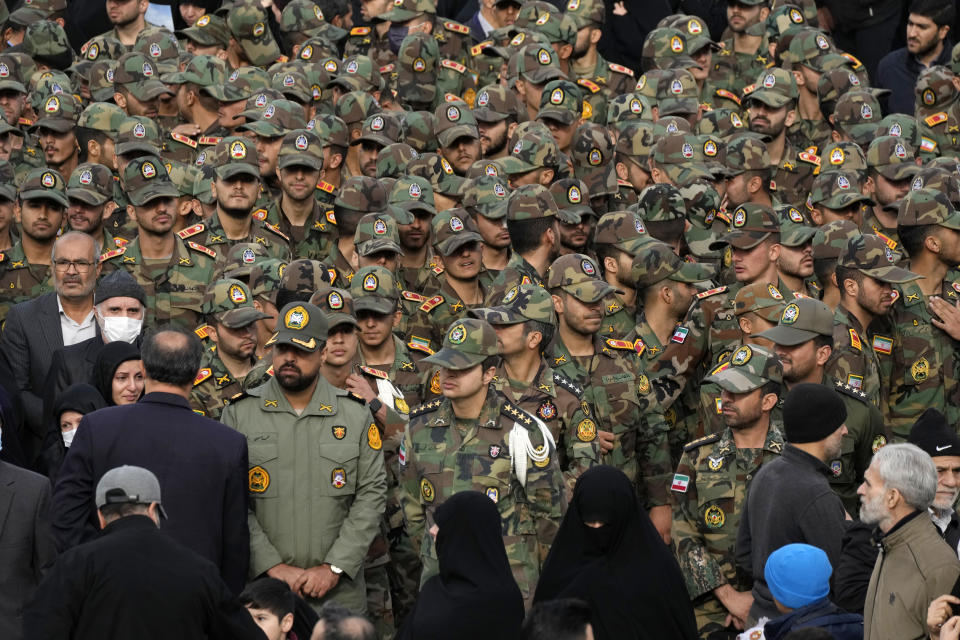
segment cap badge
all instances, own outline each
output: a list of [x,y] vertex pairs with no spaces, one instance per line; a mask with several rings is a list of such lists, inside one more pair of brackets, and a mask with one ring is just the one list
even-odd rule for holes
[[256,96],[254,101],[256,108],[262,108],[266,105],[267,97],[266,95],[261,93]]
[[380,116],[376,116],[372,121],[370,126],[371,130],[376,131],[381,131],[384,126],[384,119]]
[[696,19],[688,20],[687,27],[688,33],[695,35],[699,35],[703,30],[702,24]]
[[734,227],[741,227],[745,225],[746,221],[746,211],[742,208],[735,210],[733,223]]
[[3,63],[0,63],[0,77],[8,77],[9,75],[9,69],[7,65]]
[[823,50],[828,49],[830,45],[825,36],[820,33],[816,38],[816,43],[819,48]]
[[60,110],[60,100],[56,96],[52,96],[45,102],[44,109],[46,113],[55,113]]
[[246,264],[254,263],[256,259],[256,255],[252,249],[247,248],[243,250],[241,257],[242,262]]
[[207,26],[210,22],[210,16],[205,14],[198,19],[195,26],[202,27]]
[[579,8],[580,4],[580,0],[570,0],[567,5],[567,10],[571,11],[575,11]]
[[445,158],[441,157],[440,160],[441,167],[445,174],[449,175],[453,175],[453,169],[449,162]]
[[542,15],[537,18],[536,23],[538,26],[542,26],[548,22],[550,18],[550,14],[548,13],[543,13]]
[[488,92],[484,91],[478,95],[477,100],[477,105],[482,107],[488,105],[489,101],[489,96]]
[[671,121],[667,126],[666,128],[666,132],[669,133],[677,133],[679,130],[675,122]]
[[844,163],[845,157],[843,150],[839,148],[835,148],[830,155],[830,163],[833,165],[840,165]]
[[51,87],[51,92],[55,95],[59,95],[63,93],[63,89],[62,88],[59,84],[55,83],[53,83]]
[[603,159],[602,153],[598,149],[594,148],[589,152],[588,161],[591,166],[597,166],[601,164]]
[[451,229],[455,232],[460,232],[464,230],[464,223],[459,217],[453,216],[450,220],[449,224]]
[[840,175],[837,179],[837,184],[838,188],[845,190],[849,189],[851,185],[848,179],[844,175]]
[[387,226],[384,220],[377,218],[374,223],[373,230],[376,235],[385,235],[387,232]]
[[463,343],[466,337],[466,332],[465,328],[463,324],[458,324],[451,329],[448,335],[448,339],[450,343],[455,344],[459,344]]
[[898,123],[893,123],[890,128],[888,133],[892,136],[898,137],[902,136],[902,126]]
[[911,190],[919,190],[923,188],[924,182],[922,176],[917,176],[913,182],[911,186]]
[[276,109],[274,104],[270,104],[265,107],[263,117],[266,119],[271,119],[275,114]]
[[252,33],[254,37],[258,37],[262,36],[265,32],[265,26],[263,22],[258,22],[253,26]]
[[[336,73],[339,67],[337,61],[333,60],[328,60],[324,65],[325,70],[332,73]],[[312,48],[310,48],[310,52],[312,55]]]
[[783,311],[780,322],[782,324],[794,324],[797,320],[799,316],[799,308],[797,304],[791,302]]
[[682,94],[683,89],[682,82],[678,79],[674,79],[671,84],[671,92],[676,95]]
[[586,275],[593,276],[596,274],[596,269],[591,261],[587,259],[581,260],[581,267],[583,271]]
[[925,105],[930,106],[934,105],[936,101],[936,95],[933,90],[928,88],[923,91],[922,96],[922,100]]
[[295,147],[299,150],[305,150],[308,146],[308,141],[305,135],[299,135],[295,141]]
[[314,14],[317,19],[322,21],[325,19],[321,10],[318,6],[314,5]]
[[81,184],[88,185],[92,183],[92,173],[88,170],[84,170],[80,175],[79,180]]
[[412,67],[415,72],[424,72],[426,69],[426,64],[425,60],[421,57],[417,57],[413,62]]
[[872,119],[873,115],[872,107],[864,102],[861,106],[861,114],[862,118],[867,120]]
[[44,187],[48,188],[52,188],[55,186],[56,182],[55,176],[52,173],[46,172],[41,175],[41,183]]
[[630,102],[630,111],[635,114],[642,114],[642,103],[636,99],[632,99]]
[[152,77],[154,73],[152,65],[148,62],[144,62],[142,66],[142,72],[145,77]]
[[763,86],[767,88],[773,88],[776,84],[776,78],[774,74],[767,74],[763,80]]
[[673,36],[670,42],[670,46],[671,50],[675,53],[682,53],[684,49],[684,44],[682,39],[678,36]]
[[522,140],[518,140],[513,149],[513,153],[515,154],[519,154],[522,150],[523,145],[522,144]]
[[704,144],[703,151],[706,156],[710,157],[714,157],[717,155],[718,151],[717,147],[714,141],[708,139]]
[[107,69],[105,74],[107,81],[112,83],[114,80],[114,70],[112,69]]
[[285,75],[283,79],[283,86],[286,87],[293,87],[295,83],[295,78],[291,75]]
[[733,127],[738,128],[742,128],[743,124],[742,120],[737,113],[732,113],[730,116],[730,121]]
[[804,19],[802,15],[799,10],[795,9],[790,9],[789,16],[792,22],[796,24],[800,24],[804,22]]
[[643,223],[639,218],[635,217],[634,220],[636,232],[641,234],[645,233],[645,229]]
[[503,299],[503,304],[508,304],[514,300],[518,295],[519,293],[519,289],[516,285],[507,292]]
[[202,151],[199,155],[198,153],[197,159],[195,163],[196,166],[203,166],[205,162],[206,156],[206,151]]
[[[485,175],[495,177],[499,176],[499,171],[496,165],[491,163],[485,165],[484,170]],[[503,189],[501,185],[501,190]],[[496,187],[495,190],[496,193]]]
[[409,186],[408,193],[409,197],[416,199],[420,199],[422,193],[420,185],[416,184],[417,183],[413,183]]
[[162,52],[160,46],[156,43],[151,43],[149,50],[150,57],[159,58]]
[[681,149],[682,156],[687,159],[693,158],[694,154],[692,145],[688,143],[684,143]]
[[556,87],[551,93],[550,97],[550,101],[552,104],[559,105],[563,103],[564,97],[564,93],[562,89]]
[[788,215],[791,221],[799,224],[804,222],[803,216],[797,208],[791,207],[788,212]]
[[134,126],[132,132],[133,136],[137,138],[144,138],[146,135],[146,130],[143,124],[138,122]]
[[362,283],[362,288],[366,291],[375,291],[378,287],[378,280],[376,276],[372,273],[365,276]]
[[743,366],[752,358],[752,349],[748,346],[744,346],[737,349],[731,359],[731,364],[734,366]]
[[87,54],[87,59],[92,60],[96,60],[99,54],[99,46],[97,43],[93,43],[89,48]]
[[885,256],[888,262],[893,263],[895,262],[895,256],[891,248],[887,246],[884,247]]
[[894,148],[894,152],[897,157],[903,159],[907,158],[906,148],[901,143],[897,143]]
[[350,74],[354,74],[358,73],[359,67],[359,63],[355,60],[351,60],[346,67],[346,72]]
[[520,45],[523,42],[525,38],[525,34],[523,33],[518,33],[513,39],[510,44],[516,46]]
[[157,172],[154,164],[150,162],[144,162],[141,168],[141,173],[144,178],[149,180],[155,177]]
[[783,296],[775,286],[771,284],[768,284],[768,292],[773,299],[779,300],[783,300]]
[[328,293],[327,301],[329,308],[336,310],[343,308],[343,299],[341,295],[335,291]]
[[234,82],[238,79],[239,75],[239,70],[234,70],[230,75],[228,79],[229,82]]
[[457,107],[453,106],[449,106],[446,112],[447,119],[452,122],[455,122],[459,120],[461,116],[460,111]]
[[311,88],[312,98],[315,100],[319,100],[322,94],[322,90],[320,86],[315,84]]
[[230,154],[233,159],[241,160],[246,158],[247,152],[246,145],[241,141],[234,141],[230,146]]
[[242,304],[246,302],[247,298],[245,293],[241,287],[237,285],[232,285],[229,289],[229,296],[231,300],[236,304]]
[[552,60],[550,53],[546,49],[540,48],[537,53],[538,61],[541,65],[549,65]]
[[304,328],[309,322],[309,314],[303,306],[297,305],[288,311],[284,317],[284,326],[289,329],[300,330]]
[[580,189],[576,186],[571,186],[568,190],[567,196],[570,203],[575,204],[579,204],[582,198]]

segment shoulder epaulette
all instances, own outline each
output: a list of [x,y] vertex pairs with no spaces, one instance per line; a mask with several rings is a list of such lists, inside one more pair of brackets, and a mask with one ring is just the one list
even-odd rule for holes
[[461,74],[466,71],[466,67],[463,65],[453,60],[446,59],[442,59],[440,62],[441,66],[456,71]]
[[617,339],[612,339],[608,338],[605,341],[608,346],[618,349],[634,351],[634,344],[628,341],[621,340]]
[[335,185],[324,181],[321,181],[317,186],[317,188],[327,193],[332,193],[335,189]]
[[371,33],[371,27],[367,26],[359,26],[351,29],[349,36],[365,36]]
[[195,335],[202,339],[206,339],[209,334],[209,330],[210,326],[207,324],[205,324],[195,329]]
[[198,140],[198,145],[217,145],[221,141],[221,137],[217,136],[201,136]]
[[18,120],[18,124],[20,125],[27,126],[32,126],[34,123],[34,121],[28,118],[24,117],[20,117]]
[[615,63],[608,63],[608,68],[612,71],[634,77],[635,75],[632,69]]
[[389,375],[384,371],[374,368],[367,366],[360,365],[360,368],[362,371],[376,377],[384,379],[389,379]]
[[728,99],[734,102],[739,105],[741,104],[740,98],[735,94],[725,89],[717,89],[715,93],[717,96]]
[[866,404],[868,395],[866,393],[839,380],[835,380],[834,387],[837,392],[857,400]]
[[325,214],[326,219],[332,224],[336,225],[337,224],[334,212],[333,210],[328,210]]
[[198,145],[197,141],[183,134],[172,132],[171,135],[172,139],[176,141],[191,147],[192,148],[196,148]]
[[366,401],[361,397],[352,392],[347,392],[346,397],[351,399],[361,404],[361,405],[365,405]]
[[698,299],[703,299],[727,291],[728,287],[725,285],[718,287],[701,292],[694,296]]
[[855,329],[849,327],[850,346],[858,351],[862,351],[862,344],[859,336]]
[[820,166],[820,157],[808,151],[803,151],[798,153],[798,158],[802,161],[812,164],[818,167]]
[[129,243],[129,240],[119,237],[114,237],[114,243],[115,247],[123,247]]
[[337,282],[336,281],[338,275],[337,270],[331,267],[327,269],[330,284],[331,283]]
[[289,242],[290,238],[280,230],[278,226],[268,223],[264,222],[263,226],[282,238],[287,242]]
[[691,451],[704,445],[718,441],[722,435],[718,433],[715,433],[695,440],[686,444],[683,448],[684,452]]
[[745,86],[742,91],[742,96],[746,96],[752,93],[756,90],[756,84],[752,84]]
[[6,255],[2,252],[0,252],[0,262],[2,262],[6,260]]
[[636,351],[638,355],[642,355],[646,350],[646,346],[644,342],[641,338],[638,338],[634,341],[633,346],[634,350]]
[[402,290],[401,295],[404,299],[415,302],[420,303],[426,302],[426,297],[421,294],[411,291],[406,290]]
[[505,399],[501,407],[501,414],[519,423],[529,426],[534,424],[534,420],[526,411],[514,404],[506,400]]
[[124,254],[126,250],[126,247],[121,247],[102,254],[99,259],[101,263],[105,261]]
[[922,151],[928,152],[932,152],[936,150],[937,146],[937,142],[929,138],[921,136],[921,142],[920,147]]
[[393,73],[396,67],[394,63],[390,63],[380,67],[379,72],[383,74]]
[[438,294],[426,301],[420,305],[419,309],[423,311],[428,312],[440,304],[444,302],[443,295]]
[[212,370],[209,368],[202,368],[197,374],[192,385],[196,386],[200,384],[204,381],[208,379],[212,376]]
[[438,398],[426,403],[417,406],[411,409],[409,415],[411,418],[435,411],[441,406],[443,400]]
[[429,340],[414,335],[410,335],[410,340],[406,345],[411,349],[427,353],[429,355],[433,355],[434,351],[430,348],[429,344],[430,344]]
[[431,270],[434,274],[439,275],[443,273],[444,272],[444,268],[442,264],[439,264],[432,267]]
[[459,23],[451,21],[447,21],[443,23],[444,28],[455,33],[466,34],[470,33],[469,27]]
[[584,87],[588,89],[593,93],[596,93],[600,91],[600,86],[590,80],[586,78],[582,78],[577,80],[577,84]]
[[267,209],[261,208],[253,212],[252,217],[257,220],[264,221],[267,217]]
[[187,242],[188,247],[197,251],[205,254],[212,258],[216,259],[217,253],[213,250],[205,246],[198,243],[191,241]]
[[181,239],[185,239],[191,237],[200,233],[204,231],[205,227],[204,223],[199,223],[193,226],[180,230],[177,234]]
[[226,404],[234,403],[248,396],[248,394],[244,391],[240,391],[226,400]]
[[583,392],[583,388],[558,372],[554,372],[553,377],[554,384],[559,387],[561,387],[569,391],[578,398],[582,396]]
[[470,50],[472,56],[476,56],[481,54],[485,48],[493,45],[493,40],[487,40],[474,45]]
[[946,112],[939,112],[925,118],[924,121],[928,126],[932,127],[937,125],[948,120],[948,116]]

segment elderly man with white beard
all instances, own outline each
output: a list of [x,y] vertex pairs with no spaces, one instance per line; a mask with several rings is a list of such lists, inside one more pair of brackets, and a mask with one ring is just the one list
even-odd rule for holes
[[953,507],[960,493],[960,439],[954,429],[950,427],[943,413],[933,408],[928,408],[914,424],[907,441],[917,446],[931,456],[936,467],[937,477],[936,495],[929,509],[931,518],[942,536],[954,551],[960,556],[960,517]]

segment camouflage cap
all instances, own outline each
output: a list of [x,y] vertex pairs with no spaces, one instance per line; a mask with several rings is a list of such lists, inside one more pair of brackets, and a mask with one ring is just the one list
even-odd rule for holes
[[594,240],[595,245],[612,245],[636,257],[639,252],[651,238],[638,214],[631,211],[616,211],[603,214],[598,220]]
[[319,115],[312,120],[313,126],[312,130],[321,138],[324,147],[331,145],[339,146],[345,148],[349,146],[349,129],[345,122],[338,117],[331,115]]
[[645,38],[641,54],[641,64],[644,69],[681,69],[700,68],[690,55],[692,50],[688,48],[686,34],[681,30],[670,27],[659,27],[650,31]]
[[923,277],[895,265],[896,256],[883,239],[876,235],[870,233],[853,236],[848,242],[838,259],[838,266],[857,270],[879,281],[889,283],[902,283],[916,280]]
[[64,69],[70,66],[74,61],[73,50],[63,28],[59,23],[47,20],[40,20],[27,26],[21,42],[13,50],[27,55],[37,62],[53,68]]
[[237,131],[250,131],[259,136],[270,138],[282,137],[294,129],[303,129],[306,125],[303,106],[293,101],[282,99],[277,99],[267,103],[262,110],[255,109],[242,111],[241,115],[245,117],[247,122],[237,127]]
[[160,77],[163,82],[174,84],[190,83],[205,87],[222,84],[224,80],[226,67],[224,62],[216,56],[202,55],[196,55],[189,60],[183,70],[164,74]]
[[87,162],[77,166],[71,174],[66,190],[66,194],[69,199],[74,199],[92,206],[101,206],[113,198],[115,186],[111,169],[101,164]]
[[178,70],[179,66],[180,47],[174,35],[170,32],[163,28],[157,28],[147,27],[138,34],[132,50],[143,54],[146,58],[153,61],[161,74],[171,73]]
[[227,180],[235,176],[243,174],[259,179],[260,175],[259,166],[259,156],[255,145],[249,139],[232,136],[222,138],[215,148],[215,153],[222,162],[216,166],[216,177],[221,180]]
[[777,67],[773,67],[763,71],[757,78],[755,84],[744,89],[744,103],[755,100],[773,108],[779,108],[797,100],[799,96],[799,91],[792,72]]
[[811,221],[797,208],[790,204],[774,205],[774,212],[780,222],[780,244],[787,247],[799,247],[811,242],[816,230]]
[[897,182],[914,178],[919,168],[915,163],[916,151],[909,141],[901,137],[887,135],[883,135],[872,140],[866,154],[867,165],[888,180]]
[[440,54],[438,41],[429,33],[418,32],[409,34],[402,41],[397,56],[397,89],[400,98],[406,102],[427,105],[432,104],[437,94],[436,82]]
[[558,208],[556,203],[547,188],[540,185],[525,185],[516,189],[509,195],[507,209],[507,220],[521,220],[536,219],[558,215]]
[[850,91],[859,91],[868,89],[866,82],[862,81],[859,76],[848,67],[842,67],[822,72],[816,88],[819,102],[826,105],[835,104],[839,97]]
[[856,142],[842,141],[831,143],[824,147],[821,154],[820,172],[839,170],[853,172],[860,172],[865,178],[868,168],[866,158],[860,146]]
[[422,359],[421,363],[441,367],[452,370],[463,370],[470,369],[480,364],[489,357],[497,355],[499,351],[496,332],[490,324],[484,320],[472,318],[463,318],[452,321],[445,334],[441,349],[434,354]]
[[354,243],[357,249],[357,253],[362,256],[367,256],[384,251],[391,251],[403,256],[403,252],[399,244],[399,235],[396,224],[396,220],[389,214],[382,212],[369,213],[360,218],[354,236]]
[[[388,198],[389,203],[404,212],[410,212],[419,211],[433,216],[436,212],[433,189],[430,182],[419,176],[405,176],[398,177],[390,190]],[[402,218],[396,221],[400,224],[413,224],[413,216],[408,214]]]
[[552,290],[559,287],[579,300],[586,303],[593,303],[598,301],[613,292],[623,293],[601,278],[599,267],[594,259],[584,254],[573,253],[559,256],[549,267],[547,273],[547,289]]
[[784,296],[774,285],[768,283],[757,282],[743,286],[736,294],[733,303],[735,316],[739,316],[752,312],[770,322],[776,323],[785,305]]
[[713,177],[705,163],[696,159],[698,147],[696,138],[688,134],[673,134],[660,137],[655,143],[651,151],[653,162],[666,173],[674,183],[682,184],[698,178],[712,180]]
[[347,289],[335,288],[323,282],[310,297],[309,303],[316,305],[325,314],[328,325],[328,332],[335,327],[345,324],[354,326],[358,325],[355,314],[353,297]]
[[363,55],[354,55],[346,58],[340,68],[340,73],[330,81],[330,86],[339,86],[345,91],[377,91],[383,88],[383,79],[379,72],[379,67],[373,63],[370,57]]
[[365,176],[353,176],[343,181],[340,191],[334,201],[334,206],[364,213],[382,211],[387,207],[387,192],[381,182],[377,179]]
[[506,217],[509,197],[511,190],[506,180],[498,176],[482,175],[476,178],[469,179],[464,185],[461,205],[466,209],[475,211],[487,218],[497,220]]
[[29,170],[18,189],[18,196],[20,200],[45,199],[51,200],[65,207],[69,206],[65,183],[61,174],[53,169],[42,167]]
[[559,164],[559,149],[554,138],[550,135],[548,129],[546,137],[543,130],[534,130],[519,136],[516,140],[507,156],[499,159],[499,165],[507,175],[523,174],[541,168],[556,168]]
[[612,133],[605,126],[591,122],[585,122],[578,127],[571,142],[572,157],[575,176],[585,182],[592,198],[617,193],[618,189],[614,158],[615,142]]
[[388,11],[372,18],[372,22],[386,22],[403,23],[425,14],[432,15],[436,15],[436,6],[433,0],[393,0],[393,7]]
[[737,249],[745,250],[752,249],[771,236],[779,243],[779,236],[780,224],[770,207],[754,203],[745,203],[734,210],[731,215],[732,220],[730,230],[718,241],[711,244],[709,249],[716,250],[728,244]]
[[511,117],[516,118],[518,111],[516,95],[513,91],[500,84],[483,86],[476,95],[473,112],[476,119],[481,122],[497,122]]
[[714,49],[720,49],[719,44],[712,40],[707,24],[698,17],[684,14],[674,14],[660,21],[659,26],[668,26],[681,31],[685,35],[687,45],[686,49],[688,53],[693,54],[708,46]]
[[361,136],[350,143],[351,146],[358,145],[367,142],[373,143],[384,147],[402,140],[403,134],[403,124],[401,115],[393,112],[383,112],[369,116],[364,122],[361,129]]
[[546,85],[542,93],[537,119],[547,119],[554,120],[568,126],[580,118],[583,110],[583,104],[582,93],[578,85],[566,80],[553,80]]
[[[578,28],[573,18],[568,15],[554,11],[544,11],[540,13],[526,25],[530,29],[544,35],[551,44],[557,43],[575,45]],[[528,5],[534,4],[554,6],[544,2],[532,3],[528,2],[521,5],[521,14]],[[514,26],[525,26],[520,24],[520,15]]]
[[732,108],[716,108],[711,111],[705,112],[702,116],[697,127],[698,133],[702,134],[712,134],[725,139],[739,132],[747,131],[748,128],[745,122],[746,118],[740,111]]
[[203,310],[205,315],[210,316],[218,323],[230,329],[246,327],[258,320],[269,317],[266,313],[260,311],[254,307],[252,294],[248,286],[239,280],[229,278],[225,278],[214,282],[205,295]]
[[408,163],[419,155],[413,147],[406,143],[392,143],[382,148],[377,158],[377,178],[398,178],[406,174],[406,170]]
[[322,262],[308,259],[298,259],[290,262],[280,274],[279,289],[288,292],[296,294],[309,294],[315,291],[324,283],[329,284],[332,278],[331,273]]
[[560,69],[555,52],[549,45],[534,44],[525,45],[515,54],[518,58],[518,71],[520,76],[530,82],[539,85],[545,84],[551,80],[565,78],[564,72]]
[[657,103],[659,116],[679,115],[683,116],[700,113],[699,89],[695,77],[687,69],[673,69],[665,73],[658,82],[657,95]]
[[0,54],[0,90],[7,91],[13,91],[21,93],[27,93],[27,89],[24,85],[21,78],[18,74],[19,71],[17,61],[11,56],[4,54]]
[[131,203],[136,206],[144,206],[154,199],[163,198],[177,198],[181,194],[169,177],[166,167],[154,157],[143,157],[132,160],[125,168],[122,175],[122,183]]
[[419,153],[436,152],[438,143],[434,133],[434,117],[431,111],[412,111],[404,113],[405,134],[404,141],[412,147]]
[[241,242],[232,246],[227,253],[227,261],[223,269],[225,277],[248,280],[253,269],[257,264],[269,259],[270,257],[265,246],[256,242]]
[[806,19],[803,14],[797,7],[785,4],[772,9],[766,21],[766,37],[769,42],[777,43],[777,50],[788,50],[790,42],[802,26],[806,24]]
[[642,121],[652,122],[652,103],[650,99],[637,92],[628,92],[630,93],[619,94],[609,101],[607,109],[607,125],[616,125],[621,131],[626,125]]
[[935,65],[922,70],[917,78],[914,90],[915,96],[916,117],[922,118],[941,110],[954,101],[958,92],[953,83],[955,78],[954,74],[949,68],[944,66]]
[[359,91],[351,91],[343,95],[337,100],[336,109],[336,116],[340,118],[348,127],[363,122],[370,116],[381,112],[381,108],[373,96],[368,93]]
[[818,336],[832,336],[834,328],[834,311],[822,301],[811,298],[803,297],[792,301],[783,308],[776,321],[778,325],[768,330],[758,334],[758,337],[765,338],[778,345],[793,346],[802,344]]
[[282,140],[278,154],[277,166],[281,169],[299,166],[317,170],[322,170],[323,158],[322,141],[316,133],[303,129],[294,129],[286,134]]
[[877,125],[882,118],[882,114],[879,102],[875,96],[865,91],[850,91],[839,97],[834,108],[834,125],[850,135],[855,141],[864,146],[868,145],[875,135]]
[[458,199],[462,194],[462,190],[465,179],[455,174],[451,165],[444,157],[435,153],[424,153],[409,162],[408,167],[409,174],[419,176],[429,180],[434,193]]
[[444,256],[451,256],[465,245],[483,241],[473,217],[465,209],[455,208],[437,214],[432,221],[432,231],[433,245],[437,252]]
[[841,210],[857,203],[875,204],[873,200],[861,193],[858,187],[858,178],[849,171],[827,171],[816,176],[812,185],[809,200],[810,205],[818,205],[834,210]]
[[339,42],[346,38],[349,32],[327,22],[320,7],[309,0],[292,0],[283,9],[278,27],[282,34],[304,34],[311,37],[319,36],[333,43]]
[[760,388],[768,382],[783,383],[783,371],[782,364],[778,357],[768,350],[755,345],[746,345],[736,349],[727,361],[713,370],[703,381],[718,384],[723,389],[732,393],[748,393]]
[[94,61],[101,59],[117,60],[127,51],[126,47],[114,36],[109,32],[93,37],[82,45],[80,51],[81,55],[85,60]]
[[834,48],[827,35],[817,29],[809,26],[796,27],[788,46],[778,53],[783,61],[790,64],[801,64],[819,72],[823,72],[822,63],[824,58],[828,53],[832,52]]
[[843,253],[849,240],[860,233],[859,226],[847,219],[841,219],[828,222],[817,228],[813,238],[813,256],[815,260],[822,259],[836,259]]
[[629,279],[635,289],[644,289],[667,279],[678,282],[691,283],[706,281],[712,278],[716,274],[711,266],[695,262],[689,262],[682,259],[665,243],[651,238],[644,243],[643,250],[633,257]]
[[459,138],[464,137],[479,139],[479,133],[476,119],[466,103],[459,101],[445,102],[438,105],[434,113],[435,123],[435,134],[441,147],[445,148],[454,144]]
[[138,152],[159,157],[161,145],[160,132],[155,122],[148,118],[140,116],[128,116],[121,121],[116,137],[115,151],[116,155],[129,155]]
[[[306,74],[296,69],[286,68],[274,73],[271,82],[271,88],[280,92],[286,98],[302,104],[310,104],[314,99],[314,94]],[[322,88],[317,87],[318,94]]]
[[514,325],[530,321],[535,321],[555,326],[557,322],[552,297],[546,289],[538,285],[532,284],[523,284],[509,289],[498,306],[474,309],[470,312],[471,316],[480,318],[494,326]]
[[605,22],[606,14],[603,0],[568,0],[565,9],[565,14],[572,18],[578,30],[588,27],[602,28]]
[[[98,102],[107,102],[114,100],[114,85],[113,80],[115,68],[115,63],[110,60],[99,60],[88,65],[83,73],[83,77],[86,81],[92,100]],[[78,73],[80,68],[78,64]]]
[[955,171],[950,171],[942,167],[929,165],[916,172],[911,185],[911,190],[928,189],[942,192],[954,206],[960,206],[960,182]]
[[635,210],[644,222],[664,222],[686,218],[686,207],[685,202],[679,190],[675,186],[663,183],[647,185],[639,194]]
[[264,345],[269,346],[276,344],[286,344],[306,352],[312,353],[323,347],[327,339],[329,326],[325,313],[315,305],[304,302],[295,301],[286,305],[280,312],[277,323],[277,331]]
[[619,134],[614,153],[631,158],[646,171],[648,170],[648,160],[654,144],[653,126],[651,122],[641,121],[633,121],[624,125]]
[[565,178],[551,183],[549,190],[558,208],[558,216],[561,222],[568,224],[579,224],[584,216],[593,216],[597,215],[589,205],[590,197],[589,189],[583,181],[576,178]]
[[227,47],[231,36],[224,17],[216,14],[204,14],[191,26],[178,32],[182,36],[202,46],[218,46]]
[[716,215],[720,209],[721,197],[711,184],[703,180],[696,180],[680,188],[682,194],[686,203],[688,224],[684,232],[685,241],[692,254],[700,259],[715,259],[720,255],[709,248],[712,243],[717,241],[725,230],[722,220]]
[[117,61],[114,73],[114,82],[115,90],[122,88],[128,91],[139,101],[146,102],[153,100],[164,94],[173,95],[173,91],[167,88],[159,79],[160,73],[154,62],[139,52],[131,52],[123,54]]
[[227,26],[230,32],[240,45],[245,55],[255,67],[268,65],[280,57],[281,53],[270,29],[266,13],[257,4],[240,4],[233,7],[227,14]]
[[916,118],[907,114],[894,113],[883,118],[878,124],[876,135],[879,137],[888,136],[893,136],[905,141],[913,148],[919,152],[922,146],[926,146],[921,136],[919,124]]
[[42,101],[43,107],[36,124],[36,129],[47,129],[62,133],[69,132],[77,126],[77,121],[82,107],[73,95],[64,93],[64,94],[46,96]]
[[394,313],[398,309],[399,291],[394,274],[384,267],[377,265],[360,268],[351,280],[350,291],[354,301],[354,309],[358,315],[363,310],[385,315]]
[[960,214],[944,193],[927,188],[916,190],[910,190],[900,202],[897,217],[897,227],[908,227],[930,225],[938,225],[949,229],[960,230]]

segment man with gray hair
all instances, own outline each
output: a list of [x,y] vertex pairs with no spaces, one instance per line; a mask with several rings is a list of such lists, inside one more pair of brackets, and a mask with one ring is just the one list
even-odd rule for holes
[[930,518],[924,515],[934,500],[937,488],[937,471],[930,456],[914,444],[892,444],[884,447],[875,454],[858,492],[861,497],[860,517],[863,522],[878,527],[880,535],[880,552],[871,576],[864,609],[864,640],[878,640],[882,638],[918,638],[926,636],[927,608],[934,599],[945,593],[950,593],[960,573],[960,563],[955,552],[942,538]]

